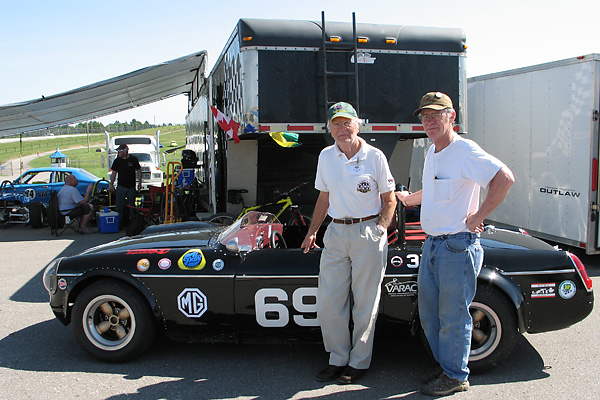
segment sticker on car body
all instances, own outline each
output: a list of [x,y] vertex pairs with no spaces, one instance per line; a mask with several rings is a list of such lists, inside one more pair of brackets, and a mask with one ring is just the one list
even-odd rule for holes
[[556,283],[531,283],[531,298],[551,298],[555,297],[555,289]]
[[206,264],[206,260],[201,250],[199,249],[191,249],[184,253],[178,261],[178,265],[180,269],[185,270],[202,270]]

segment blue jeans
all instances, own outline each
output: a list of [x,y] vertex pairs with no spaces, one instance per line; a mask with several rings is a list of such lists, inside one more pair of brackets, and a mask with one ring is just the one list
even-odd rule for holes
[[[119,214],[120,226],[129,226],[129,221],[124,221],[124,211],[126,204],[131,206],[135,206],[136,192],[135,187],[131,188],[126,188],[122,186],[117,186],[116,191],[116,200],[115,209]],[[133,215],[133,211],[130,209],[128,213],[130,217]]]
[[483,251],[477,233],[462,232],[452,235],[428,236],[424,244],[418,277],[418,301],[420,320],[434,357],[439,363],[449,377],[463,381],[467,380],[469,374],[468,363],[471,343],[472,323],[469,308],[475,295],[477,280],[483,261]]

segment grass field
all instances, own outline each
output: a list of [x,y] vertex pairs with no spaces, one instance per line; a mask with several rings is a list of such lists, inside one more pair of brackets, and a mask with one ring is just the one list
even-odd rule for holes
[[[87,138],[83,134],[85,142],[71,145],[72,149],[60,147],[60,151],[64,153],[69,158],[71,167],[83,168],[100,178],[106,178],[108,168],[105,149],[105,135],[100,135],[94,143],[90,140],[90,147],[89,152],[87,146]],[[179,125],[170,127],[161,127],[160,141],[163,146],[162,151],[169,150],[172,141],[176,142],[178,146],[185,145],[185,126]],[[46,154],[35,159],[29,163],[30,167],[42,167],[51,165],[49,155]],[[56,146],[52,147],[47,144],[37,144],[37,142],[42,142],[53,141],[57,139],[43,139],[31,142],[33,150],[37,148],[36,146],[44,146],[40,153],[55,150]],[[167,161],[181,161],[181,150],[178,150],[173,153],[165,155]],[[126,133],[124,134],[154,135],[156,129],[152,129]],[[39,150],[34,150],[28,154],[34,154]],[[171,130],[165,130],[165,128],[171,128]],[[163,169],[166,173],[166,165]],[[101,149],[105,151],[95,151]]]

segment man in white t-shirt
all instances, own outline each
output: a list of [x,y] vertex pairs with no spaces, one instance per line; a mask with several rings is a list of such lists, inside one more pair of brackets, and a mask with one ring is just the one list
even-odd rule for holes
[[93,186],[91,183],[87,187],[85,196],[81,195],[77,188],[78,182],[77,178],[73,175],[68,175],[65,180],[65,184],[58,193],[57,197],[59,209],[62,215],[67,215],[71,218],[81,218],[79,231],[82,233],[88,233],[87,223],[93,211],[93,206],[88,204],[90,197],[90,193]]
[[[427,152],[423,173],[422,190],[415,193],[401,192],[395,194],[404,205],[421,205],[421,225],[428,238],[424,243],[418,278],[418,301],[420,320],[435,359],[439,364],[429,375],[421,390],[428,395],[443,396],[468,389],[468,359],[470,351],[472,324],[469,308],[475,294],[478,276],[483,260],[483,251],[478,237],[484,228],[483,221],[503,200],[514,181],[514,177],[510,169],[498,159],[485,152],[475,142],[459,137],[453,129],[456,114],[449,96],[439,92],[431,92],[423,96],[419,108],[413,112],[422,121],[426,134],[434,142]],[[488,187],[488,192],[480,206],[479,196],[480,187]]]
[[[361,377],[369,367],[371,361],[375,323],[378,311],[381,286],[387,259],[387,229],[396,206],[395,185],[385,155],[379,150],[358,137],[360,121],[354,108],[349,103],[339,102],[330,107],[328,114],[328,125],[335,144],[322,150],[319,157],[315,186],[319,193],[309,230],[301,246],[305,253],[315,247],[317,232],[328,214],[332,219],[323,238],[325,246],[321,254],[317,301],[317,311],[326,351],[330,353],[329,364],[318,373],[317,380],[323,382],[337,380],[344,384],[353,383]],[[349,330],[350,319],[353,323],[353,332]]]

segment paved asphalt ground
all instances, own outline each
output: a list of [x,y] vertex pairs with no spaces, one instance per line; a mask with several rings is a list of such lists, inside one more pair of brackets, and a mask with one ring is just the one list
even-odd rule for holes
[[[315,399],[330,400],[353,399],[423,399],[428,397],[419,393],[419,377],[428,364],[428,359],[418,341],[403,333],[377,338],[371,370],[358,384],[345,386],[315,382],[314,377],[327,360],[321,344],[180,344],[161,339],[140,358],[124,364],[104,364],[90,358],[79,348],[70,329],[54,318],[47,303],[48,297],[41,281],[44,268],[54,257],[74,254],[86,248],[120,238],[120,234],[92,234],[81,236],[68,232],[58,238],[51,236],[49,228],[34,230],[28,226],[0,226],[0,399]],[[597,308],[582,322],[565,330],[540,334],[519,336],[515,351],[507,362],[493,371],[469,378],[473,387],[467,392],[455,394],[452,399],[596,399],[600,397],[598,374],[600,355],[600,312]],[[600,288],[600,256],[584,258],[596,289]]]

